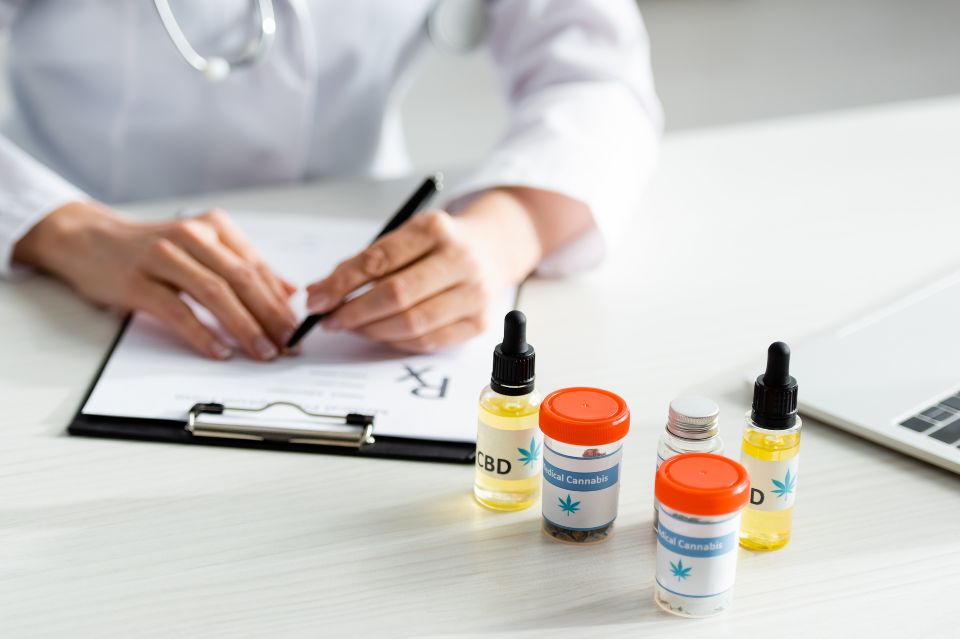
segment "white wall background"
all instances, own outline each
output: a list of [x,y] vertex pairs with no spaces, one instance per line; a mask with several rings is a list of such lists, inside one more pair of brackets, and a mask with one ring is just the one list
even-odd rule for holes
[[960,92],[960,0],[639,0],[652,38],[655,71],[671,128],[683,128]]

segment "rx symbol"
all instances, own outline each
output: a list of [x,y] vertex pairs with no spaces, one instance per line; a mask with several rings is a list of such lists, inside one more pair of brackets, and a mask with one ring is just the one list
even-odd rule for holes
[[407,380],[413,380],[417,384],[409,391],[415,396],[425,399],[443,399],[446,394],[449,378],[445,376],[440,377],[439,383],[433,384],[429,383],[426,378],[426,374],[430,372],[432,367],[428,366],[417,369],[409,365],[403,365],[407,374],[396,381],[403,382]]

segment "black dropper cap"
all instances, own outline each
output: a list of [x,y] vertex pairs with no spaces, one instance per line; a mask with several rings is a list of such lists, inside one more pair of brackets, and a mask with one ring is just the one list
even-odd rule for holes
[[491,388],[496,392],[505,395],[515,396],[528,394],[534,390],[535,366],[535,350],[526,341],[526,319],[524,314],[516,309],[506,314],[504,321],[504,329],[503,342],[494,348]]
[[755,383],[751,417],[752,421],[763,428],[775,430],[789,429],[796,424],[797,416],[798,386],[797,380],[789,374],[790,348],[785,342],[775,342],[769,346],[765,373],[757,378]]

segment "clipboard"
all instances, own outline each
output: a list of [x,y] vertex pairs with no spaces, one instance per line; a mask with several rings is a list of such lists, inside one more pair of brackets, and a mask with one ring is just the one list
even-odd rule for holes
[[[186,420],[152,419],[83,413],[83,409],[131,323],[132,315],[128,315],[124,320],[67,430],[70,435],[132,440],[312,453],[317,453],[456,463],[473,463],[475,459],[475,445],[470,443],[376,435],[376,417],[360,413],[323,414],[310,411],[292,402],[272,402],[257,408],[235,407],[213,402],[195,404],[187,409]],[[287,419],[280,421],[271,418],[273,409],[285,407],[300,413],[304,423],[301,427],[291,425]],[[228,413],[249,417],[226,425],[210,418]]]
[[[476,391],[488,380],[490,351],[499,340],[498,322],[491,321],[486,333],[456,349],[428,355],[404,354],[350,333],[311,332],[301,345],[300,356],[279,358],[268,364],[250,361],[242,356],[220,363],[196,355],[164,326],[148,315],[133,314],[126,316],[67,430],[71,435],[248,448],[464,463],[474,462],[476,427]],[[339,259],[367,245],[377,226],[370,220],[326,217],[322,218],[234,211],[231,217],[249,236],[258,238],[258,246],[273,266],[296,284],[306,285],[317,272],[331,271]],[[199,320],[213,327],[217,324],[207,310],[187,300]],[[514,306],[515,296],[505,297],[490,319]]]

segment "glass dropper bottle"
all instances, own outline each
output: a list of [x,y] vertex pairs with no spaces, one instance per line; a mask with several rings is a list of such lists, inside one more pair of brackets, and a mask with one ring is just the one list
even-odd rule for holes
[[755,384],[752,409],[746,414],[746,425],[743,432],[741,462],[749,471],[751,486],[750,500],[743,514],[740,545],[751,550],[768,551],[782,548],[790,541],[793,510],[797,490],[800,444],[801,419],[797,416],[798,382],[789,372],[790,354],[789,346],[781,341],[770,345],[765,373],[758,377]]
[[482,505],[493,510],[509,511],[525,509],[537,501],[540,493],[543,437],[538,423],[541,395],[535,390],[535,350],[526,340],[526,318],[522,312],[514,310],[505,315],[503,341],[494,348],[491,383],[480,391],[474,493],[476,500]]

